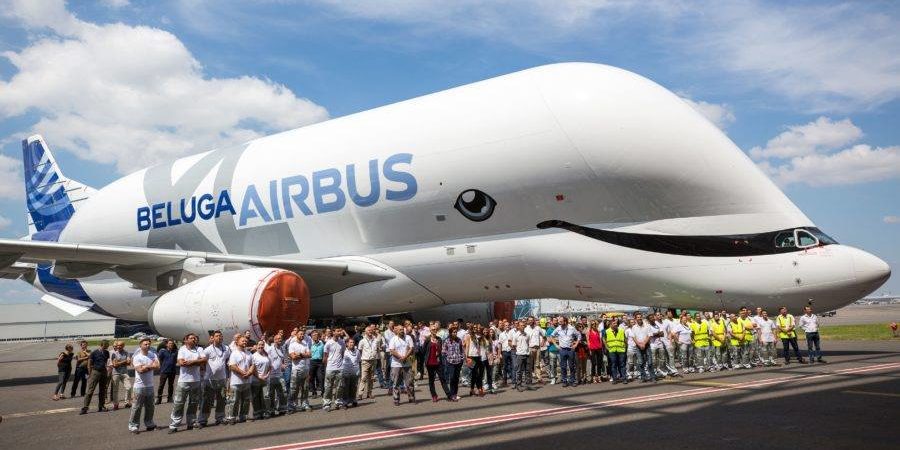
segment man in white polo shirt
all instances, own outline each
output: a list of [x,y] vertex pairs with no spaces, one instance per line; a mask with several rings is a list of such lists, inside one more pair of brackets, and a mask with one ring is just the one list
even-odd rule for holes
[[266,352],[270,360],[271,366],[271,374],[268,380],[269,411],[270,415],[284,415],[288,409],[286,393],[286,383],[284,377],[284,369],[287,361],[286,361],[282,334],[276,334],[272,341],[272,343],[266,346]]
[[215,330],[210,339],[210,345],[202,351],[207,360],[205,375],[205,383],[203,400],[200,409],[198,424],[201,428],[207,425],[210,412],[215,404],[215,424],[220,424],[224,421],[225,413],[227,386],[227,365],[231,352],[230,348],[222,344],[223,338],[221,331]]
[[397,325],[394,331],[394,335],[388,344],[387,351],[391,358],[391,380],[392,392],[395,406],[399,406],[400,402],[400,394],[401,386],[405,386],[408,399],[410,403],[415,403],[415,398],[413,381],[411,375],[411,368],[410,357],[414,350],[414,343],[411,337],[406,335],[402,325]]
[[234,347],[231,352],[228,362],[228,366],[231,374],[230,379],[231,391],[228,398],[228,404],[226,421],[233,425],[239,422],[245,422],[250,408],[250,389],[251,391],[250,379],[255,373],[255,367],[252,363],[252,356],[246,349],[248,340],[245,336],[241,335],[235,338]]
[[306,339],[293,339],[288,348],[288,356],[291,361],[291,373],[289,409],[289,414],[299,409],[307,411],[311,410],[308,400],[309,393],[308,386],[308,378],[310,374],[310,359],[311,353],[309,343]]
[[776,348],[776,324],[768,316],[768,312],[762,309],[759,320],[756,321],[759,331],[758,335],[760,351],[760,355],[763,365],[768,366],[775,366]]
[[545,331],[537,325],[534,317],[528,317],[528,325],[525,329],[525,333],[528,337],[528,346],[529,350],[528,355],[527,377],[528,383],[530,385],[536,381],[540,382],[539,360],[540,354],[540,348],[543,344],[545,337]]
[[158,370],[160,366],[159,361],[155,353],[150,350],[151,339],[144,337],[140,342],[140,349],[132,356],[131,363],[135,370],[135,380],[133,388],[133,396],[134,400],[129,419],[129,430],[136,435],[139,431],[139,423],[143,412],[145,429],[150,432],[156,428],[154,421],[154,370]]
[[576,369],[574,349],[580,342],[581,337],[579,332],[574,327],[569,324],[567,316],[560,317],[560,326],[555,328],[552,334],[556,345],[559,349],[559,354],[561,369],[561,376],[563,387],[573,386],[577,386],[576,377]]
[[[197,346],[198,338],[196,334],[190,333],[184,339],[182,347],[178,350],[177,361],[179,368],[179,376],[175,396],[175,403],[171,416],[171,422],[169,426],[169,433],[175,433],[182,422],[184,415],[188,430],[193,429],[201,393],[201,383],[200,366],[207,364],[207,358]],[[187,410],[185,413],[185,404],[187,404]]]
[[799,317],[797,324],[800,328],[804,330],[807,345],[808,361],[810,365],[816,361],[822,364],[826,362],[822,357],[820,342],[818,318],[812,311],[811,306],[804,306],[804,314]]

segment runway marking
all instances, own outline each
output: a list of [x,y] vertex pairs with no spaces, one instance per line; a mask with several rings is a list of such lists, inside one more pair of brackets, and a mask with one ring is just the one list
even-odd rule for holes
[[707,381],[699,380],[697,381],[684,381],[680,384],[690,385],[703,386],[729,387],[734,385],[730,383],[711,381]]
[[80,410],[80,408],[76,407],[69,408],[65,408],[49,410],[28,412],[10,414],[2,416],[5,419],[18,418],[25,417],[45,415],[72,412]]
[[613,407],[702,395],[711,394],[733,390],[759,387],[792,381],[805,381],[839,375],[863,373],[900,367],[900,363],[885,363],[876,365],[838,370],[815,375],[795,375],[720,386],[690,389],[684,391],[663,393],[563,407],[552,408],[449,422],[354,435],[260,448],[256,450],[295,450],[328,447],[433,432],[527,419]]
[[856,394],[882,396],[889,397],[900,398],[900,394],[884,392],[863,391],[859,390],[847,390],[843,393]]

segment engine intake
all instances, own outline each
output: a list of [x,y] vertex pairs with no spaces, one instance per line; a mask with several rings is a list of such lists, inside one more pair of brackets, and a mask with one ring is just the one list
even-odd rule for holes
[[221,330],[226,336],[248,330],[258,339],[262,337],[263,332],[272,333],[280,329],[288,331],[295,326],[306,323],[309,318],[310,295],[308,287],[303,279],[293,272],[270,268],[253,268],[213,274],[196,280],[179,287],[159,297],[150,308],[148,317],[151,327],[161,335],[173,337],[180,337],[190,332],[197,333],[203,341],[210,331]]

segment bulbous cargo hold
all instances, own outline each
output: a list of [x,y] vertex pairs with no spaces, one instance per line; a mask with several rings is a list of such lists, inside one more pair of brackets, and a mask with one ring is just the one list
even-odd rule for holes
[[219,273],[207,276],[188,283],[161,296],[151,307],[148,314],[149,323],[159,334],[172,337],[180,337],[189,332],[197,334],[203,342],[210,331],[221,330],[225,336],[250,330],[255,339],[260,339],[264,333],[271,334],[279,330],[289,332],[293,327],[308,323],[310,299],[308,287],[303,279],[295,273],[286,270],[266,268],[254,268]]

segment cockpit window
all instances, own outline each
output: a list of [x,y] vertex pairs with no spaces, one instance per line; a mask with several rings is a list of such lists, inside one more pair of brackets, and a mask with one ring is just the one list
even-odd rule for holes
[[775,244],[776,248],[792,248],[796,247],[795,243],[795,239],[793,231],[785,231],[778,234],[775,239]]
[[817,228],[809,228],[808,231],[814,235],[818,240],[820,244],[825,245],[838,244],[838,242],[834,239]]
[[801,229],[797,229],[799,230],[795,230],[796,236],[799,243],[798,248],[806,248],[816,246],[819,244],[819,240],[808,231]]

